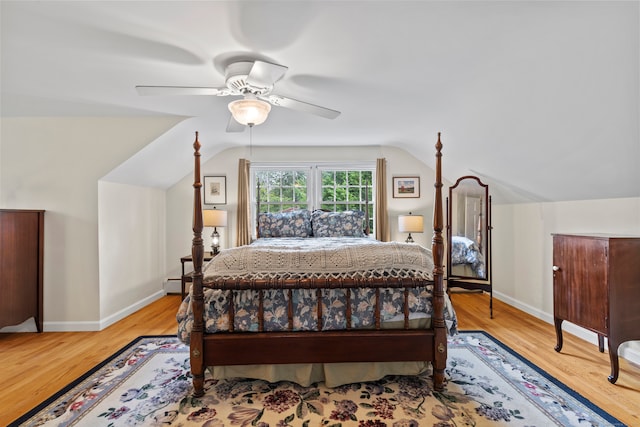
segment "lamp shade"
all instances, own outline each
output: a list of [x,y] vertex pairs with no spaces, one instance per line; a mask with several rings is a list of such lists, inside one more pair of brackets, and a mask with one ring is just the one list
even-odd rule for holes
[[227,105],[234,119],[240,124],[252,126],[262,124],[267,118],[271,108],[269,103],[256,98],[254,94],[246,94],[244,99],[232,101]]
[[400,215],[398,218],[398,226],[400,232],[413,233],[423,233],[423,215]]
[[210,210],[203,210],[203,222],[205,227],[227,227],[227,211],[215,209]]

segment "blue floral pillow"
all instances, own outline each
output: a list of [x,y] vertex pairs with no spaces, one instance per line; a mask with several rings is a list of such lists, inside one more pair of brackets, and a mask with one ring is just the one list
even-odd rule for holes
[[259,237],[263,238],[276,237],[309,237],[312,231],[311,224],[311,213],[307,210],[295,210],[297,211],[274,213],[260,213],[258,217],[258,229]]
[[361,211],[328,212],[317,210],[312,213],[312,228],[314,237],[365,237],[364,230],[365,213]]

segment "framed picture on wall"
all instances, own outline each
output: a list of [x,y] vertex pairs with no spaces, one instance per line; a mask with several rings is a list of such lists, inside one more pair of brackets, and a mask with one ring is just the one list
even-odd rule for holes
[[420,198],[420,178],[416,176],[408,176],[406,177],[393,177],[393,198]]
[[226,176],[203,176],[204,200],[204,204],[227,204],[226,193]]

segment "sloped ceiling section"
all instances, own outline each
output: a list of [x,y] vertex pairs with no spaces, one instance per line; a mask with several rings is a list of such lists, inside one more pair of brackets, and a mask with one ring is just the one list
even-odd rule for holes
[[189,151],[173,141],[192,142],[196,129],[207,142],[207,157],[228,147],[249,145],[249,132],[226,133],[229,98],[210,96],[138,96],[135,85],[223,86],[224,63],[241,56],[272,61],[290,67],[284,78],[277,83],[277,93],[341,111],[340,117],[331,120],[274,106],[267,122],[253,129],[253,145],[390,145],[405,149],[431,166],[437,131],[443,134],[446,177],[451,181],[466,174],[477,174],[492,186],[496,203],[640,197],[640,9],[637,1],[497,1],[330,1],[261,1],[29,2],[1,1],[1,116],[114,116],[177,115],[186,119],[114,172],[110,179],[165,188],[190,172]]

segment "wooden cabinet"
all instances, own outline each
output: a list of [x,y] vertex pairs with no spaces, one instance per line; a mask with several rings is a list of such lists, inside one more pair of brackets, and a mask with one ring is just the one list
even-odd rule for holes
[[640,237],[605,235],[583,235],[553,234],[553,272],[554,320],[557,339],[556,351],[561,351],[563,342],[561,324],[565,320],[588,329],[598,334],[599,351],[604,352],[604,337],[608,339],[611,373],[607,380],[614,384],[618,377],[618,348],[623,342],[640,339]]
[[44,210],[0,210],[0,327],[19,324],[34,316],[38,332],[43,332],[43,255],[44,233]]

